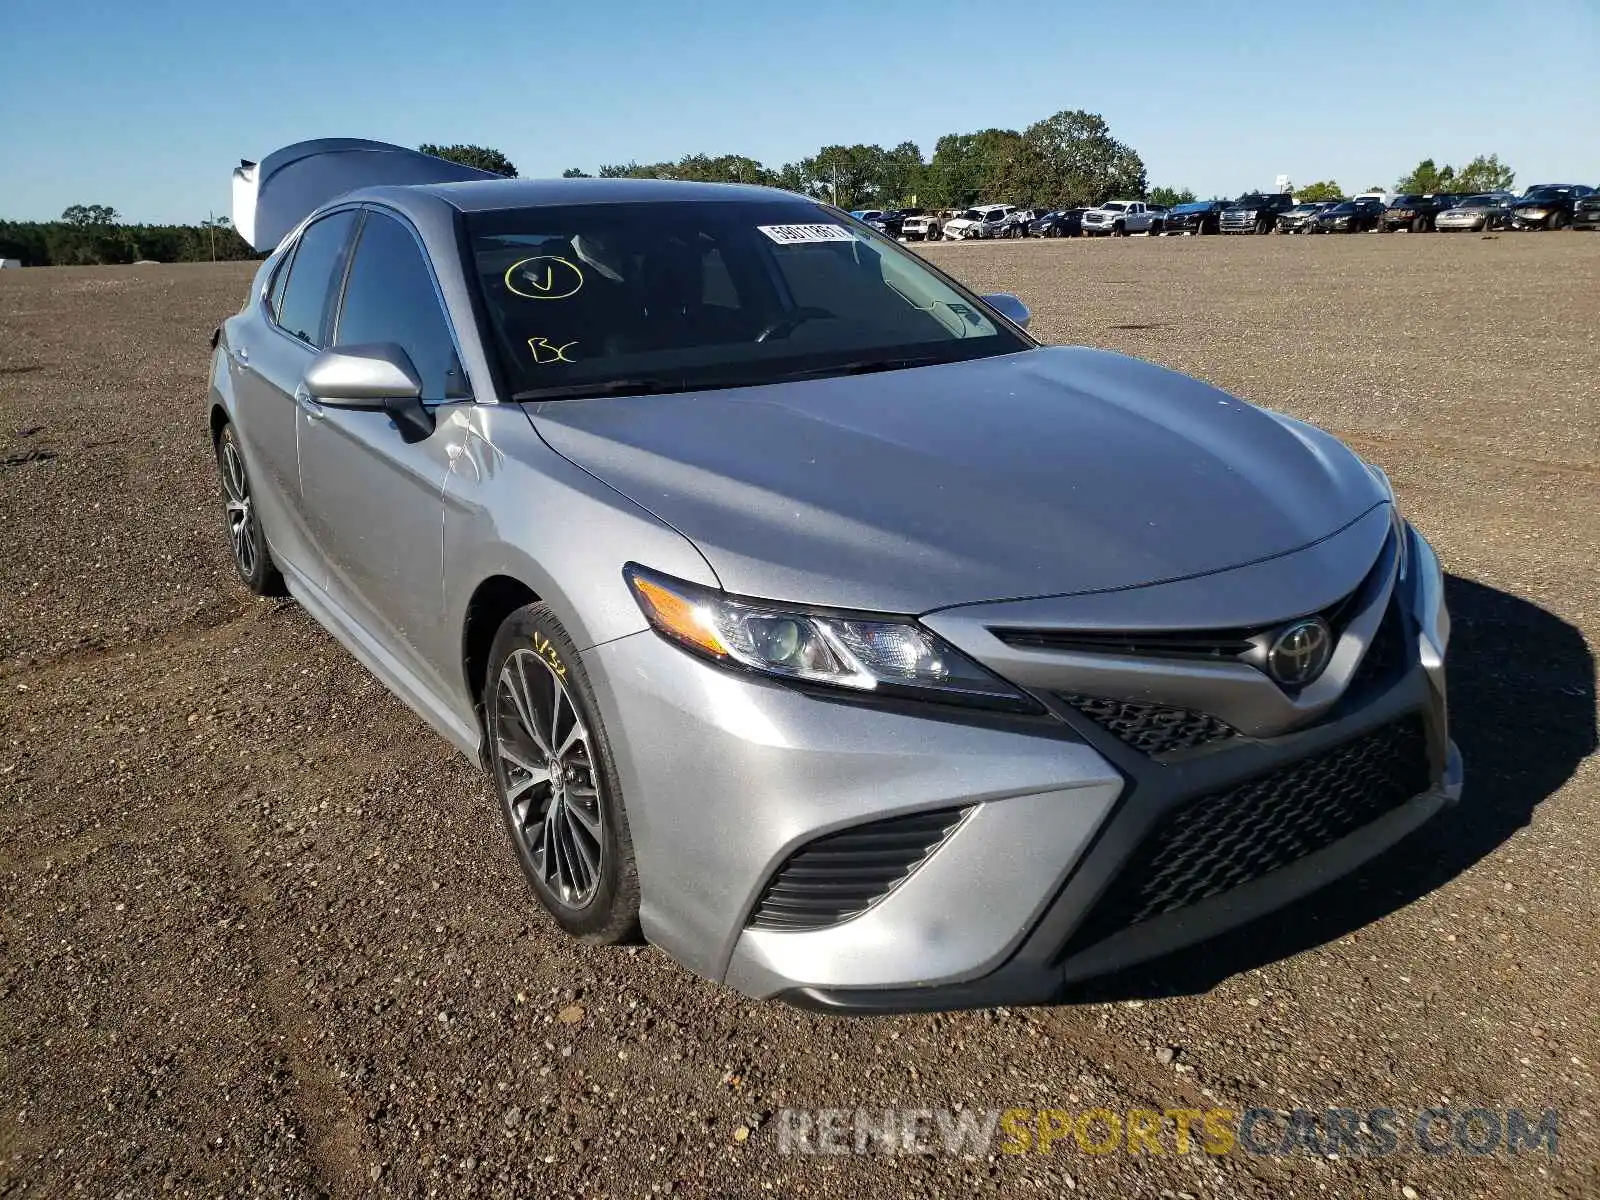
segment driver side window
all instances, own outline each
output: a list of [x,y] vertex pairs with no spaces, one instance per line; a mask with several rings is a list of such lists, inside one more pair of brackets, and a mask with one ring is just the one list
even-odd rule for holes
[[393,218],[377,212],[368,212],[359,234],[333,342],[337,346],[390,341],[405,350],[423,383],[422,400],[432,403],[464,398],[470,395],[448,321],[435,290],[433,277],[418,242],[409,229]]

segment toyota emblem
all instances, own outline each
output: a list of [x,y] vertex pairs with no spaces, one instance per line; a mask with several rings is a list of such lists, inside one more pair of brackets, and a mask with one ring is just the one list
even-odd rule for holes
[[1270,676],[1281,685],[1295,687],[1309,684],[1320,676],[1332,656],[1333,640],[1329,626],[1320,618],[1309,618],[1292,623],[1280,631],[1268,648],[1266,665]]

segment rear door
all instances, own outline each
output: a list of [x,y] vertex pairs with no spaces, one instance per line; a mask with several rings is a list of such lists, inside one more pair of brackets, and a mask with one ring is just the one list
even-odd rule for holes
[[442,548],[443,496],[453,436],[459,453],[460,433],[447,429],[448,406],[469,400],[454,333],[421,242],[407,222],[387,210],[368,209],[359,233],[330,344],[395,343],[407,353],[423,382],[422,398],[438,420],[433,435],[409,444],[386,412],[317,405],[313,399],[300,416],[300,470],[315,549],[326,568],[329,597],[437,695],[450,694],[444,664],[456,657],[442,631]]
[[253,496],[279,568],[321,586],[323,579],[310,547],[299,470],[296,395],[311,359],[327,341],[334,291],[343,274],[358,211],[346,208],[319,219],[306,227],[276,272],[259,320],[248,325],[253,334],[230,345],[235,381],[235,419],[255,485]]

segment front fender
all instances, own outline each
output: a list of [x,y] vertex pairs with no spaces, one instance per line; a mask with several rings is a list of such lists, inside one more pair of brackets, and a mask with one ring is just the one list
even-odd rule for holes
[[[624,580],[621,569],[630,560],[715,589],[721,585],[708,563],[685,536],[550,448],[537,434],[522,407],[512,404],[474,405],[460,452],[454,456],[446,482],[443,527],[443,607],[449,626],[440,642],[459,639],[466,626],[470,604],[481,583],[499,575],[518,581],[549,605],[581,651],[648,628]],[[474,701],[464,671],[458,672],[462,709],[469,712]]]

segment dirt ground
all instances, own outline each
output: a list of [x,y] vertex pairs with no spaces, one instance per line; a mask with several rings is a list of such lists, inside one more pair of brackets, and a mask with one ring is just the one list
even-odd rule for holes
[[[1560,234],[1024,242],[935,246],[929,256],[980,289],[1020,293],[1045,341],[1097,344],[1154,359],[1329,428],[1382,467],[1453,575],[1453,723],[1468,766],[1465,802],[1357,876],[1254,928],[1088,990],[1076,1006],[870,1020],[828,1018],[743,999],[693,978],[650,947],[601,952],[568,944],[531,904],[484,781],[291,603],[253,601],[232,578],[203,414],[209,329],[241,301],[249,269],[238,266],[24,270],[0,282],[0,1196],[289,1195],[820,1196],[1428,1197],[1598,1196],[1600,794],[1593,647],[1600,633],[1600,236]],[[781,1109],[932,1109],[1329,1108],[1557,1110],[1558,1151],[1426,1154],[1406,1141],[1390,1156],[1087,1152],[1067,1138],[1049,1154],[782,1155]]]

